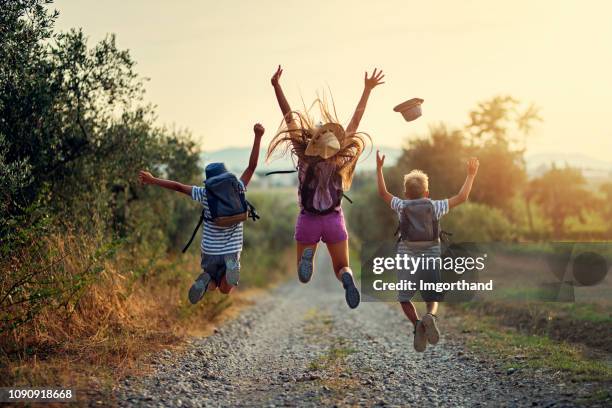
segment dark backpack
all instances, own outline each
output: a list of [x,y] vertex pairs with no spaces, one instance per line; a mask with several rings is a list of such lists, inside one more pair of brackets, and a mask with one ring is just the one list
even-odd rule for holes
[[[346,198],[352,205],[353,201],[344,192],[341,188],[334,188],[334,185],[342,186],[342,180],[341,176],[338,172],[334,172],[331,176],[328,186],[330,194],[332,198],[332,204],[329,208],[323,209],[319,209],[315,208],[313,203],[315,192],[317,186],[315,180],[315,173],[316,165],[324,160],[320,159],[309,162],[303,182],[300,187],[300,191],[301,203],[304,210],[311,213],[319,215],[323,215],[331,213],[341,204],[342,198]],[[298,172],[297,168],[294,170],[286,170],[274,171],[265,173],[265,176],[280,174],[289,174]]]
[[260,218],[255,209],[248,201],[245,195],[245,191],[242,184],[234,174],[227,172],[205,179],[206,194],[210,216],[211,217],[207,217],[203,208],[200,219],[189,241],[184,248],[183,253],[187,250],[194,238],[200,226],[204,220],[213,222],[216,226],[225,227],[235,226],[251,217],[254,221]]
[[314,207],[314,198],[317,186],[316,174],[315,172],[318,164],[324,160],[318,160],[309,163],[302,183],[300,187],[300,194],[302,207],[307,212],[319,215],[324,215],[333,212],[341,203],[344,193],[342,187],[342,177],[336,170],[331,174],[329,182],[327,186],[328,191],[332,199],[332,204],[327,208],[321,209]]
[[439,221],[435,215],[435,211],[432,201],[426,198],[411,200],[406,201],[402,207],[399,225],[400,240],[412,242],[427,241],[438,241],[440,236],[439,229]]

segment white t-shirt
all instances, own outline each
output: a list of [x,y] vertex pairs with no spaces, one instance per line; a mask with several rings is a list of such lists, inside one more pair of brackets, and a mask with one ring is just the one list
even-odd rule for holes
[[[438,220],[444,215],[448,213],[449,211],[448,199],[438,200],[432,200],[427,198],[433,205],[436,218]],[[407,202],[412,200],[403,200],[395,196],[391,198],[390,207],[398,213],[398,219],[401,215],[403,207]]]

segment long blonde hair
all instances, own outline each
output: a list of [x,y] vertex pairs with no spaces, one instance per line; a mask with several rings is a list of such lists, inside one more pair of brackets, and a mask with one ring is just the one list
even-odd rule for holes
[[[284,117],[277,133],[268,146],[266,157],[268,162],[273,158],[285,157],[288,153],[300,163],[308,163],[321,159],[305,155],[306,148],[317,131],[318,126],[311,115],[312,108],[318,105],[322,124],[332,123],[340,125],[332,99],[333,114],[329,111],[325,100],[317,98],[308,110],[304,105],[304,112],[293,111],[287,114],[297,126],[293,129],[289,128]],[[338,172],[342,177],[343,190],[349,191],[356,166],[359,158],[365,149],[367,140],[372,141],[367,133],[361,132],[345,133],[339,138],[340,150],[333,156],[325,160],[332,161],[337,165]]]

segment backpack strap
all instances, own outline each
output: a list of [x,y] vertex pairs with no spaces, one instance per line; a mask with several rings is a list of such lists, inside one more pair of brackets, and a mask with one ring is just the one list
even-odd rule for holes
[[265,173],[265,176],[268,176],[276,174],[289,174],[297,172],[297,169],[293,169],[295,170],[285,170],[273,171]]
[[348,202],[349,200],[349,203],[353,204],[353,200],[348,197],[345,193],[342,193],[342,195]]
[[[268,176],[278,174],[289,174],[294,173],[298,171],[299,170],[295,169],[293,170],[282,170],[269,172],[265,173],[265,176]],[[353,204],[353,200],[348,196],[344,193],[342,193],[342,195],[349,203]]]
[[191,244],[195,236],[203,222],[205,218],[205,214],[204,209],[203,209],[199,220],[193,232],[191,237],[185,246],[182,251],[182,253],[185,253]]
[[249,217],[254,221],[255,221],[260,218],[259,214],[256,211],[255,207],[247,200],[246,201],[248,213],[248,217]]

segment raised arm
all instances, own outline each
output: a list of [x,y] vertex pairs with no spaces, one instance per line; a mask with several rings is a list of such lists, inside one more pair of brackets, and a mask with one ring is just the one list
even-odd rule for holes
[[288,128],[292,130],[298,128],[295,124],[291,108],[285,96],[279,81],[283,71],[280,65],[279,65],[276,72],[274,74],[271,79],[272,86],[273,86],[278,103],[284,118],[288,126]]
[[259,155],[260,151],[260,147],[261,139],[265,131],[264,127],[258,123],[254,125],[254,139],[249,161],[248,167],[244,171],[240,178],[245,186],[246,187],[250,181],[254,172],[255,172],[258,162]]
[[463,185],[460,190],[458,194],[452,197],[448,201],[450,209],[465,202],[468,198],[472,188],[473,182],[477,173],[479,165],[479,160],[475,157],[473,157],[468,160],[467,165],[467,175]]
[[364,79],[364,89],[355,111],[352,118],[347,127],[347,133],[355,133],[358,128],[366,107],[369,96],[373,88],[379,85],[385,83],[381,80],[385,77],[381,69],[378,73],[376,67],[369,78],[367,72],[365,72]]
[[376,155],[377,173],[378,195],[389,205],[393,197],[387,190],[386,185],[384,178],[383,171],[383,167],[385,158],[385,154],[381,156],[378,149]]
[[158,178],[154,177],[150,172],[144,171],[140,171],[139,176],[139,180],[141,184],[145,185],[150,184],[159,186],[163,188],[183,193],[187,195],[191,196],[192,191],[192,187],[175,181]]

